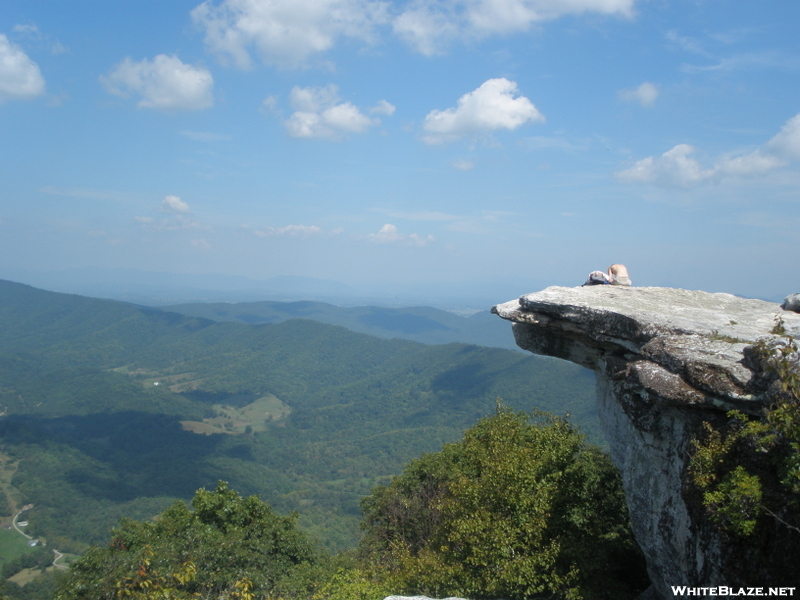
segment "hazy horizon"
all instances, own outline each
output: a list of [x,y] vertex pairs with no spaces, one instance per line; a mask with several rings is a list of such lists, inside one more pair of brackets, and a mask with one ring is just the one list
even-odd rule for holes
[[[314,301],[345,307],[366,306],[400,307],[428,306],[467,316],[476,312],[489,310],[492,306],[553,285],[577,286],[579,282],[516,281],[464,282],[460,284],[372,286],[367,282],[360,286],[334,280],[295,276],[278,276],[261,280],[215,273],[178,274],[163,272],[149,272],[133,269],[106,269],[86,267],[59,271],[12,271],[0,269],[0,278],[51,291],[118,300],[156,307],[187,303],[243,303],[265,301],[289,302]],[[772,296],[745,296],[780,303],[786,294]],[[654,285],[666,287],[676,287],[668,282]]]

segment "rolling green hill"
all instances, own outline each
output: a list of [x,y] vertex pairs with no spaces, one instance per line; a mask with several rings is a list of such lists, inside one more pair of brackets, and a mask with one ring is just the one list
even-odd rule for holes
[[0,452],[15,469],[8,495],[12,505],[31,502],[28,533],[45,537],[60,550],[80,550],[90,543],[104,543],[109,529],[122,515],[143,520],[160,512],[174,498],[189,498],[196,489],[224,479],[243,494],[259,494],[281,512],[298,511],[302,525],[331,549],[351,548],[358,538],[359,501],[376,483],[386,481],[411,459],[459,438],[477,419],[492,412],[497,396],[516,409],[539,409],[570,415],[596,439],[593,374],[572,365],[501,349],[462,344],[427,345],[411,341],[383,339],[312,320],[292,319],[273,324],[222,322],[115,302],[42,291],[0,280]]

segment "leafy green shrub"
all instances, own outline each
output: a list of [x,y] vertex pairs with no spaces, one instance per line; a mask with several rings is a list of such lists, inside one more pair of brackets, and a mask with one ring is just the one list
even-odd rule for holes
[[[729,533],[739,536],[749,536],[757,532],[758,524],[773,520],[800,533],[800,407],[800,374],[797,342],[790,337],[780,340],[762,341],[754,346],[754,355],[776,379],[771,390],[773,402],[761,418],[751,417],[737,411],[728,412],[729,422],[715,428],[709,423],[704,424],[705,435],[694,441],[690,471],[693,481],[703,493],[703,502],[713,522]],[[783,329],[780,322],[775,329],[781,333]]]
[[316,561],[316,556],[309,541],[297,528],[294,517],[282,517],[275,514],[268,505],[255,496],[243,498],[221,481],[214,491],[199,490],[193,498],[191,510],[181,502],[177,502],[152,523],[125,520],[113,531],[111,544],[106,548],[93,548],[73,564],[68,575],[60,582],[54,600],[108,600],[122,598],[240,598],[244,600],[267,597],[277,581],[302,564]]

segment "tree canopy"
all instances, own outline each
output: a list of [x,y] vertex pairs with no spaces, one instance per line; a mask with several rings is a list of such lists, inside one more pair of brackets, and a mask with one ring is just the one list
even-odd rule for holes
[[111,544],[105,548],[93,548],[73,564],[67,577],[62,580],[54,596],[54,600],[110,600],[124,597],[143,598],[255,598],[266,597],[279,580],[298,567],[315,562],[316,556],[310,541],[296,526],[294,517],[281,517],[256,496],[243,498],[221,481],[213,491],[202,489],[196,493],[189,508],[182,502],[176,502],[154,522],[123,521],[113,532]]
[[507,598],[512,600],[542,596],[595,599],[631,597],[648,585],[644,562],[631,536],[619,475],[607,456],[585,442],[582,435],[563,419],[540,415],[538,422],[531,422],[528,416],[498,405],[497,412],[467,431],[462,442],[446,445],[440,453],[424,455],[412,463],[387,486],[379,486],[362,502],[365,536],[360,550],[377,575],[390,581],[395,593],[423,593],[440,597],[452,595],[474,598]]

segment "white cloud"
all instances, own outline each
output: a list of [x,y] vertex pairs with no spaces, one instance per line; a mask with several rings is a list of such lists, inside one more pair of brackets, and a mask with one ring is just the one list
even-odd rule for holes
[[391,224],[385,224],[379,231],[377,234],[369,234],[368,237],[371,241],[378,243],[391,243],[399,241],[404,238],[399,234],[396,226]]
[[19,99],[30,98],[43,94],[45,89],[45,81],[37,64],[29,58],[21,48],[9,41],[6,35],[0,33],[0,103],[9,99]]
[[517,30],[526,30],[534,23],[567,15],[591,12],[607,14],[615,14],[631,17],[635,0],[471,0],[463,3],[467,8],[469,21],[476,29],[490,32],[505,33]]
[[211,246],[206,239],[202,238],[195,240],[191,240],[190,243],[193,247],[203,250],[211,249]]
[[689,156],[696,150],[691,146],[686,144],[680,144],[656,158],[651,156],[637,162],[630,168],[615,174],[618,180],[627,183],[648,183],[668,187],[690,187],[696,183],[710,179],[713,175],[713,170],[703,170],[698,162]]
[[572,14],[596,13],[631,17],[635,0],[417,0],[393,20],[394,32],[423,54],[430,55],[442,52],[449,42],[457,38],[473,39],[498,34],[507,34],[528,31],[534,24]]
[[641,183],[664,187],[675,187],[690,188],[707,182],[717,182],[729,177],[742,178],[760,176],[786,165],[788,161],[800,159],[800,113],[787,122],[778,133],[761,148],[744,155],[721,157],[712,168],[703,168],[698,161],[691,156],[695,150],[691,145],[680,144],[658,157],[648,157],[638,161],[631,167],[616,173],[615,178],[624,183]]
[[314,235],[322,233],[322,229],[317,226],[307,226],[300,224],[302,225],[290,225],[280,228],[269,227],[264,229],[253,231],[258,237],[281,236],[285,236],[305,238]]
[[424,246],[436,240],[431,234],[426,237],[421,236],[415,233],[407,236],[400,233],[395,225],[390,224],[386,224],[375,234],[368,234],[367,239],[375,243],[402,243],[420,247]]
[[387,0],[207,0],[191,11],[192,20],[204,30],[206,47],[223,61],[244,69],[252,67],[254,53],[265,64],[288,68],[303,67],[314,57],[331,49],[340,39],[347,38],[373,43],[381,26],[390,25],[394,33],[421,53],[428,55],[439,53],[454,39],[470,39],[528,31],[536,24],[564,16],[591,13],[632,17],[635,0],[410,0],[390,14],[393,3]]
[[386,100],[380,100],[375,106],[369,109],[370,114],[383,114],[389,116],[393,115],[396,109],[397,108]]
[[642,107],[652,106],[659,95],[659,91],[656,85],[649,82],[644,82],[641,85],[634,89],[619,90],[618,97],[624,101],[633,102],[638,102]]
[[332,84],[321,88],[302,88],[295,86],[290,93],[290,102],[296,111],[284,123],[290,135],[300,138],[336,138],[345,133],[362,133],[372,126],[380,124],[380,119],[367,117],[354,104],[347,102],[340,102],[337,86]]
[[271,112],[275,112],[278,102],[278,98],[274,95],[270,95],[264,99],[261,106],[261,110],[268,113]]
[[167,195],[162,202],[160,208],[162,212],[177,214],[185,214],[190,212],[190,209],[187,203],[183,202],[179,197],[172,195]]
[[744,177],[763,174],[773,170],[785,164],[783,160],[773,155],[762,153],[759,149],[749,154],[737,157],[725,157],[714,167],[715,176],[735,176]]
[[789,120],[782,128],[780,132],[767,143],[767,148],[780,156],[792,159],[800,159],[800,113]]
[[499,129],[513,130],[529,122],[543,122],[545,118],[527,97],[521,96],[515,97],[518,92],[517,83],[504,78],[487,80],[477,89],[462,96],[458,101],[457,107],[444,110],[433,110],[426,116],[423,126],[425,133],[422,138],[426,143],[433,144],[454,141],[466,136],[486,134]]
[[194,110],[207,108],[213,105],[212,89],[213,85],[212,75],[207,69],[186,64],[176,57],[162,54],[155,57],[152,61],[145,59],[139,62],[135,62],[128,58],[119,63],[109,75],[100,79],[108,92],[126,98],[133,93],[142,97],[137,106],[141,108],[153,108],[163,110]]
[[374,27],[388,20],[388,2],[372,0],[224,0],[216,5],[212,0],[206,0],[191,12],[194,22],[204,28],[206,46],[225,61],[232,61],[238,68],[249,68],[253,65],[249,50],[253,47],[264,63],[289,68],[302,67],[313,55],[329,50],[338,38],[345,37],[369,41],[374,40]]

